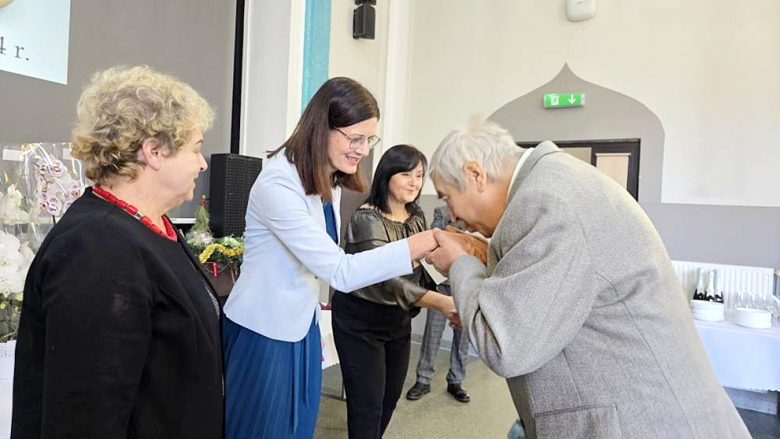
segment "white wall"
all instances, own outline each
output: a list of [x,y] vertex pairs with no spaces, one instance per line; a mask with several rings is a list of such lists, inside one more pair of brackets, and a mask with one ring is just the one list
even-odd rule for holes
[[406,111],[408,91],[406,87],[409,35],[411,4],[408,0],[388,1],[379,1],[375,7],[376,15],[375,40],[357,39],[352,38],[353,12],[356,6],[353,0],[333,0],[331,6],[331,23],[329,71],[329,77],[346,76],[357,80],[370,90],[377,100],[381,111],[381,118],[378,128],[378,135],[384,140],[377,146],[374,156],[374,167],[384,150],[395,144],[405,141],[405,127],[403,120]]
[[301,98],[304,25],[305,21],[305,0],[278,1],[274,0],[247,0],[246,5],[244,27],[244,46],[240,148],[241,154],[265,158],[267,151],[277,149],[291,133],[299,119]]
[[384,74],[386,62],[387,32],[389,19],[387,2],[380,2],[375,6],[376,12],[376,36],[374,40],[361,39],[357,40],[352,38],[352,22],[353,12],[356,6],[353,0],[332,0],[331,7],[331,25],[330,44],[329,77],[346,76],[359,81],[372,92],[381,104],[383,100]]
[[597,17],[586,22],[570,23],[565,18],[564,1],[534,0],[427,0],[413,3],[412,45],[410,62],[408,131],[410,140],[429,154],[449,130],[464,123],[474,112],[487,116],[507,102],[553,79],[565,62],[581,78],[635,98],[650,108],[660,118],[666,133],[663,173],[662,202],[673,203],[780,207],[780,147],[780,55],[780,2],[769,0],[738,2],[719,0],[658,0],[651,2],[636,0],[600,0]]
[[[244,74],[242,103],[241,142],[241,153],[264,157],[266,150],[277,148],[290,134],[300,118],[306,0],[247,0],[245,25]],[[389,9],[397,7],[381,1],[376,7],[376,40],[356,40],[352,38],[352,18],[355,5],[353,0],[331,0],[331,14],[328,77],[345,76],[358,80],[372,92],[379,102],[383,121],[385,116],[385,98],[388,40]],[[411,4],[402,0],[405,5],[406,15]],[[380,120],[379,135],[382,136],[383,124]]]

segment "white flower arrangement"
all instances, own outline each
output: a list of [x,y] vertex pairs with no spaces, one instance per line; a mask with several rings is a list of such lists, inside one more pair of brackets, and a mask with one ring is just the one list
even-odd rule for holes
[[[6,177],[0,189],[0,359],[5,342],[16,339],[26,277],[34,254],[58,219],[83,192],[86,184],[82,171],[82,163],[70,157],[68,144],[29,143],[12,150],[20,152],[18,160],[7,160],[2,174]],[[59,155],[63,160],[54,157]]]
[[74,178],[67,170],[65,166],[60,160],[56,159],[42,158],[36,164],[36,173],[37,189],[33,192],[41,213],[57,217],[61,216],[70,206],[75,200],[81,196],[85,188],[84,183]]
[[0,222],[7,225],[25,224],[30,222],[30,214],[22,208],[24,197],[22,193],[18,189],[15,184],[11,184],[4,193],[0,191]]
[[7,341],[15,338],[17,329],[23,296],[24,285],[27,273],[34,257],[34,254],[27,243],[23,243],[13,235],[0,231],[0,341]]

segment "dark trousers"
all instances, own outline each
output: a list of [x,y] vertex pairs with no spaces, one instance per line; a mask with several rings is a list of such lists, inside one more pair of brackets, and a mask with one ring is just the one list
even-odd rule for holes
[[339,357],[347,401],[348,429],[350,439],[372,439],[381,438],[387,427],[402,391],[409,364],[411,332],[411,318],[408,312],[399,307],[381,305],[346,294],[335,292],[332,301],[334,338]]

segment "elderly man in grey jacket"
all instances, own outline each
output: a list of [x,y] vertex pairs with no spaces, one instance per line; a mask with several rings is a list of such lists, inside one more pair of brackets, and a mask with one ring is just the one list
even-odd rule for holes
[[439,248],[428,256],[428,261],[449,278],[463,326],[481,358],[494,372],[505,378],[529,438],[750,438],[745,425],[713,373],[693,323],[686,299],[663,244],[646,214],[623,188],[588,164],[566,154],[548,140],[527,151],[516,146],[508,132],[493,123],[473,121],[466,129],[453,131],[442,141],[431,159],[429,171],[439,196],[446,202],[455,218],[464,221],[470,229],[491,238],[486,266],[466,251],[458,241],[438,232]]

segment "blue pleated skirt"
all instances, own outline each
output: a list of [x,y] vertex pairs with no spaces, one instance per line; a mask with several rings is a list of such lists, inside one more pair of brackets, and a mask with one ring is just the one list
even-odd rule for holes
[[318,414],[322,376],[322,358],[319,328],[315,316],[308,332],[302,341],[288,342],[271,339],[238,325],[227,318],[223,318],[223,337],[225,356],[226,399],[225,432],[226,439],[311,439],[314,433]]

